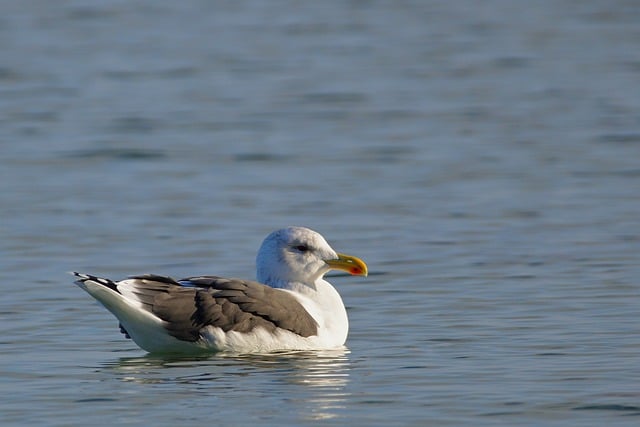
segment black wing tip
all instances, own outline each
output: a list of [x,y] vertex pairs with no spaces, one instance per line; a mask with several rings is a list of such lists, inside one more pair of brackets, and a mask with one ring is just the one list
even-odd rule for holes
[[138,274],[140,275],[129,276],[128,279],[148,281],[164,283],[167,284],[181,286],[173,277],[160,275],[156,274]]
[[74,272],[69,272],[73,275],[78,279],[74,283],[80,286],[85,285],[85,282],[89,281],[100,284],[113,290],[117,292],[117,284],[112,280],[88,274],[81,273],[73,271]]

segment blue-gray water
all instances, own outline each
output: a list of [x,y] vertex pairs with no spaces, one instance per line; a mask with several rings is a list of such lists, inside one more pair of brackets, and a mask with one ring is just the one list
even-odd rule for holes
[[[1,317],[0,422],[3,426],[140,425],[297,425],[570,426],[637,425],[640,416],[640,5],[637,1],[525,1],[391,2],[23,1],[0,4]],[[351,326],[347,352],[170,360],[150,357],[120,335],[113,317],[70,281],[69,269],[116,277],[148,272],[174,275],[215,274],[253,278],[255,250],[267,232],[292,223],[320,230],[336,249],[365,259],[372,273],[369,278],[333,277],[349,309]]]

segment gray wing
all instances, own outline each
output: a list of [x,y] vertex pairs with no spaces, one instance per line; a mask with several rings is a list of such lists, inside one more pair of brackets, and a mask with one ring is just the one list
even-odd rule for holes
[[166,328],[171,335],[180,340],[193,341],[200,339],[200,331],[203,327],[210,326],[218,327],[225,331],[249,332],[256,328],[261,327],[272,332],[279,328],[287,330],[304,337],[316,335],[318,326],[314,319],[292,295],[284,291],[267,286],[258,282],[209,276],[192,277],[177,281],[168,277],[152,275],[130,277],[136,281],[135,293],[148,310],[167,323]]

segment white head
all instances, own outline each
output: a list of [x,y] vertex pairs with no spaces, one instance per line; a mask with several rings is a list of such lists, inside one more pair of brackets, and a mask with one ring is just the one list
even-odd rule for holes
[[319,233],[304,227],[289,227],[272,232],[263,242],[257,256],[257,281],[273,286],[281,286],[287,283],[296,282],[313,287],[315,282],[331,269],[340,269],[355,275],[367,275],[367,268],[363,261],[355,257],[336,253]]

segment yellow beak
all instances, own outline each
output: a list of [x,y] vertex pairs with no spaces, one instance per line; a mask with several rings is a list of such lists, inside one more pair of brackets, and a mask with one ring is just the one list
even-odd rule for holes
[[336,259],[325,260],[326,264],[330,266],[332,269],[345,271],[352,275],[363,276],[367,276],[368,272],[367,265],[360,259],[354,256],[338,253],[338,258]]

